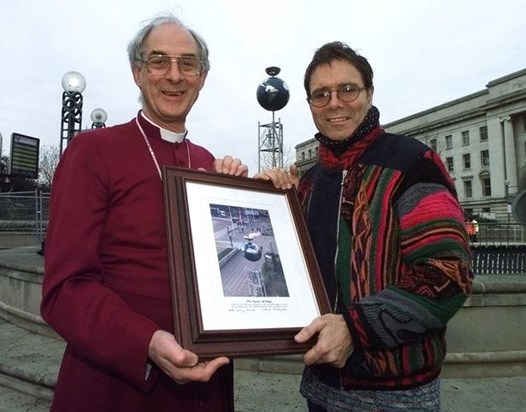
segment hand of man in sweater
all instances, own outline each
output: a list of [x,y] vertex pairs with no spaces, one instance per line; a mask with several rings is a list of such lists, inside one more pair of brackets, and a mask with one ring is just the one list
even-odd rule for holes
[[317,342],[310,350],[305,353],[303,360],[306,365],[319,364],[328,364],[337,368],[343,368],[346,362],[353,352],[352,338],[347,325],[342,315],[332,314],[327,314],[313,320],[310,324],[302,329],[295,337],[295,341],[299,343],[306,342],[318,334]]
[[272,168],[266,169],[259,173],[255,174],[253,178],[267,181],[271,181],[276,188],[280,188],[284,190],[290,189],[293,187],[297,187],[299,183],[299,173],[297,167],[293,163],[288,170],[284,168]]

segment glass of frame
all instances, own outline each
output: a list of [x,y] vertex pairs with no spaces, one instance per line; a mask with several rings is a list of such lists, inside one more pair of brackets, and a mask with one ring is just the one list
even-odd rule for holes
[[228,356],[233,357],[303,353],[314,343],[297,344],[292,337],[316,317],[331,311],[327,296],[306,228],[295,189],[285,190],[276,189],[270,182],[247,178],[173,167],[163,167],[163,180],[167,226],[168,251],[173,304],[174,334],[180,345],[202,357]]

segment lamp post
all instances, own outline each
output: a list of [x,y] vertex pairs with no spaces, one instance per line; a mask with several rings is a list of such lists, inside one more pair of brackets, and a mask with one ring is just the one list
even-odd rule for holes
[[86,81],[83,75],[75,71],[72,71],[65,74],[62,79],[62,86],[64,90],[62,97],[62,116],[60,148],[60,156],[63,152],[63,144],[65,140],[67,145],[76,134],[80,133],[82,124],[82,108],[83,100],[82,93],[85,89],[86,85]]
[[92,111],[91,115],[92,125],[92,129],[97,128],[104,128],[106,127],[105,123],[107,119],[107,115],[106,111],[101,108],[97,108]]

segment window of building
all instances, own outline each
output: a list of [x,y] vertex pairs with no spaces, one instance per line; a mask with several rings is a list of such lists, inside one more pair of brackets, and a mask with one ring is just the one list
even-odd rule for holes
[[482,150],[481,153],[481,164],[484,168],[484,166],[489,166],[490,163],[489,158],[489,150]]
[[429,144],[430,148],[434,151],[436,152],[437,150],[437,139],[430,139]]
[[488,131],[487,126],[483,126],[479,128],[480,142],[487,141],[488,139]]
[[446,163],[447,169],[449,172],[453,172],[454,170],[454,166],[453,157],[447,157],[446,159]]
[[462,142],[463,146],[466,146],[470,144],[470,140],[469,131],[462,131]]
[[482,213],[485,214],[490,214],[491,212],[491,208],[487,207],[483,207],[482,209]]
[[491,196],[491,184],[489,176],[487,177],[482,177],[481,180],[482,188],[482,192],[483,196]]
[[302,161],[305,161],[305,152],[303,152],[302,151],[301,156]]
[[464,169],[471,169],[471,160],[469,152],[468,154],[463,154],[463,161]]
[[471,198],[473,197],[472,188],[472,181],[470,180],[464,180],[464,194],[465,198]]
[[444,137],[446,138],[445,139],[446,149],[452,149],[453,145],[452,139],[452,135],[448,135]]
[[312,159],[312,151],[310,148],[308,151],[308,159]]

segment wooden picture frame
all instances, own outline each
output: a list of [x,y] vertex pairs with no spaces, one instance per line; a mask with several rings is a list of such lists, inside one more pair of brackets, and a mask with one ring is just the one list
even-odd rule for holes
[[173,167],[163,167],[163,175],[171,288],[173,303],[174,333],[180,345],[204,358],[223,356],[232,357],[304,353],[314,343],[299,344],[294,341],[293,336],[316,317],[331,312],[329,302],[306,228],[295,189],[285,190],[276,189],[271,183],[254,179]]

